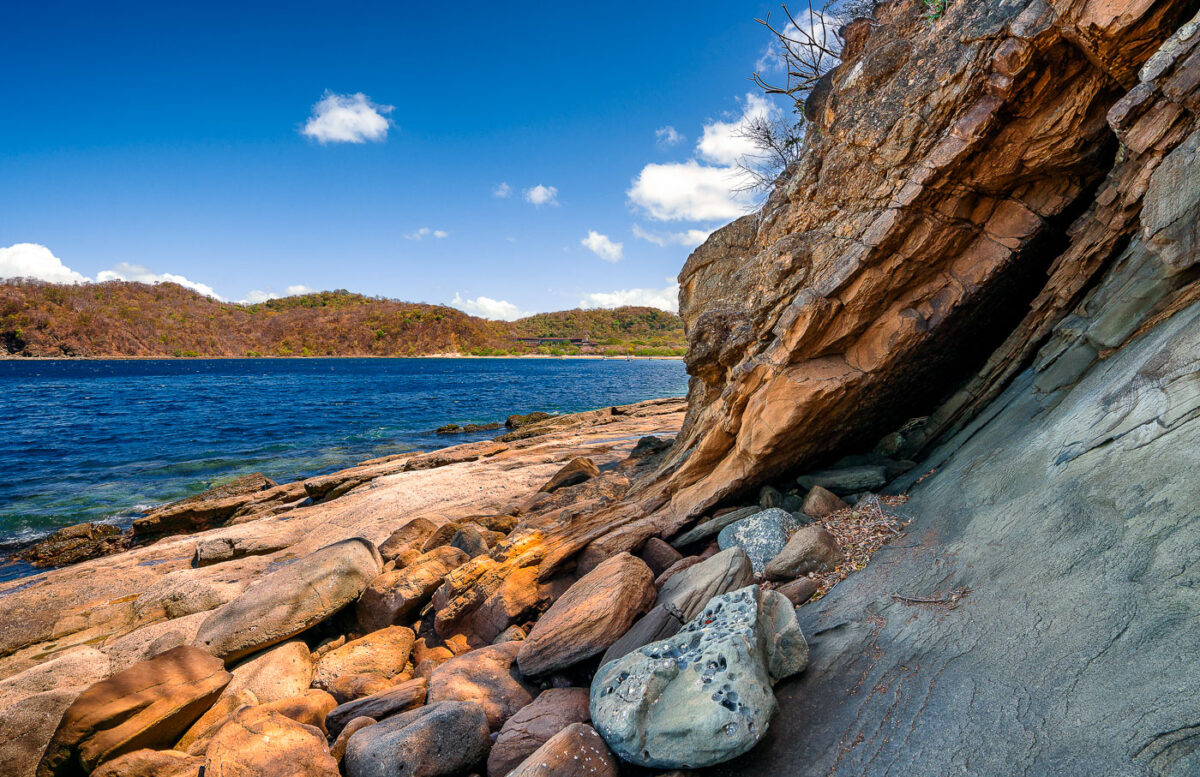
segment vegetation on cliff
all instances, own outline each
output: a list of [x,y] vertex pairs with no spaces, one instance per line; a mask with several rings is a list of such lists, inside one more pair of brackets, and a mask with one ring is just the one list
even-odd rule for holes
[[[590,351],[615,355],[681,355],[685,348],[681,318],[652,308],[629,307],[612,310],[580,310],[541,314],[509,323],[482,319],[450,307],[368,297],[341,290],[312,293],[251,304],[224,303],[172,283],[152,285],[131,282],[61,285],[14,279],[0,284],[0,352],[24,356],[146,357],[369,356],[413,356],[444,353],[487,355],[542,353],[553,355]],[[588,338],[595,347],[520,343],[516,338]]]

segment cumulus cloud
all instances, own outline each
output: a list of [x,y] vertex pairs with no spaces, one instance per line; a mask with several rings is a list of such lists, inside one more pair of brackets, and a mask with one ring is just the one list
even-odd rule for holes
[[635,237],[652,243],[661,247],[676,245],[692,248],[697,246],[704,242],[714,230],[700,229],[690,229],[680,232],[651,232],[637,224],[633,224],[632,230]]
[[674,146],[686,140],[686,137],[680,133],[672,125],[667,125],[656,130],[655,134],[658,144],[664,146]]
[[133,281],[150,284],[155,284],[168,282],[177,284],[218,300],[223,299],[211,286],[191,280],[184,276],[171,273],[156,273],[143,266],[123,262],[118,264],[111,270],[102,271],[97,275],[96,282],[102,282],[115,280],[124,281]]
[[442,239],[448,237],[449,233],[447,231],[438,229],[432,229],[428,227],[422,227],[413,233],[403,236],[409,240],[420,240],[426,237],[431,236],[437,239]]
[[506,198],[510,197],[512,190],[511,186],[506,182],[502,182],[494,187],[492,191],[493,196],[497,198]]
[[272,291],[253,290],[247,293],[246,297],[239,301],[244,304],[250,304],[259,303],[274,299],[278,299],[287,296],[297,296],[311,293],[316,290],[302,284],[286,286],[284,294],[279,294]]
[[531,313],[520,310],[516,305],[504,300],[497,300],[484,296],[480,296],[473,299],[464,299],[457,292],[450,305],[466,312],[488,319],[510,321],[530,315]]
[[625,306],[644,306],[653,307],[672,312],[678,312],[678,302],[679,284],[671,279],[667,279],[669,283],[667,287],[660,289],[637,288],[606,292],[590,293],[580,300],[580,308],[613,308]]
[[7,247],[0,247],[0,278],[32,278],[51,283],[74,284],[89,282],[89,278],[69,268],[44,245],[33,243],[17,243]]
[[552,186],[546,186],[540,184],[524,190],[524,199],[528,202],[539,207],[544,205],[557,207],[559,204],[557,199],[558,193],[557,187]]
[[373,103],[364,93],[339,94],[328,92],[314,105],[312,114],[301,131],[303,135],[313,138],[322,144],[337,143],[363,143],[369,141],[381,141],[385,139],[391,122],[386,115],[394,110],[393,106]]
[[760,95],[748,92],[741,100],[741,115],[707,121],[695,149],[695,158],[679,163],[647,164],[633,180],[627,195],[633,205],[643,210],[648,217],[660,221],[726,221],[743,215],[754,206],[754,198],[749,186],[751,182],[738,164],[742,160],[760,153],[744,135],[746,126],[756,119],[777,117],[781,110]]
[[702,136],[695,147],[701,159],[720,165],[730,166],[735,165],[744,158],[761,153],[745,135],[745,130],[748,124],[757,119],[773,119],[780,115],[780,109],[760,95],[748,92],[742,100],[743,109],[740,116],[730,121],[711,121],[704,126]]
[[623,243],[612,241],[609,237],[594,230],[589,230],[588,235],[579,242],[605,261],[617,263],[623,256]]
[[726,221],[744,215],[753,204],[752,194],[744,189],[745,182],[739,170],[731,167],[704,165],[694,160],[681,163],[647,164],[634,180],[627,194],[633,204],[643,209],[650,218],[661,221]]

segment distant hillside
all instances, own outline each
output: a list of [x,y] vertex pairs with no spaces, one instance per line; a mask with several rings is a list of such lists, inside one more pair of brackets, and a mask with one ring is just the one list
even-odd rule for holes
[[[481,319],[449,307],[366,297],[341,290],[296,296],[247,305],[220,302],[172,283],[153,285],[130,282],[72,285],[58,285],[20,279],[0,282],[0,354],[27,356],[162,356],[409,356],[446,353],[486,355],[597,352],[616,354],[681,355],[686,344],[679,316],[650,308],[620,308],[613,310],[579,310],[541,314],[509,323]],[[597,346],[534,345],[518,343],[517,337],[588,338]]]

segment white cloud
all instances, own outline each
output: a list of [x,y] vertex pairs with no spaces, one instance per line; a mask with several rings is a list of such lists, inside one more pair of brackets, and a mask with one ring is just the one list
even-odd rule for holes
[[450,305],[466,312],[488,319],[510,321],[530,315],[531,313],[519,310],[513,303],[502,300],[497,300],[484,296],[480,296],[473,299],[463,299],[457,292]]
[[287,296],[294,296],[312,293],[316,290],[302,284],[297,284],[295,285],[290,285],[286,287],[285,292]]
[[623,243],[613,241],[607,236],[590,229],[588,235],[579,242],[605,261],[618,262],[623,256]]
[[701,159],[720,165],[730,166],[735,165],[744,158],[761,153],[745,135],[745,129],[748,123],[756,119],[766,118],[773,119],[781,113],[780,109],[760,95],[748,92],[742,100],[743,109],[741,116],[732,121],[711,121],[704,126],[703,134],[696,147],[698,155]]
[[272,291],[253,290],[247,293],[246,297],[238,302],[242,304],[252,304],[259,303],[288,296],[297,296],[311,293],[316,290],[302,284],[286,286],[284,294],[279,294]]
[[680,232],[651,232],[637,224],[633,224],[632,230],[635,237],[645,240],[661,247],[676,245],[692,248],[701,244],[711,235],[714,230],[700,229],[690,229]]
[[156,273],[143,266],[123,262],[118,264],[111,270],[102,271],[97,275],[96,282],[102,282],[114,280],[127,281],[133,281],[150,284],[156,284],[169,282],[174,283],[202,294],[219,300],[223,299],[211,286],[193,281],[181,275],[170,273]]
[[631,289],[587,294],[579,303],[583,308],[613,308],[625,306],[646,306],[674,312],[678,311],[679,284],[668,278],[670,284],[664,289]]
[[435,230],[428,227],[422,227],[413,233],[403,236],[409,240],[420,240],[427,236],[431,236],[437,239],[442,239],[448,237],[449,233],[447,231],[439,229]]
[[0,278],[32,278],[51,283],[74,284],[90,282],[87,277],[70,269],[44,245],[33,243],[17,243],[7,247],[0,247]]
[[528,202],[533,204],[539,207],[543,205],[554,206],[559,206],[557,199],[558,191],[556,187],[539,184],[524,190],[524,199]]
[[657,142],[663,146],[674,146],[686,140],[686,137],[680,133],[672,125],[667,125],[656,130],[655,134]]
[[683,163],[647,164],[634,180],[627,194],[632,202],[644,210],[651,218],[661,221],[727,221],[745,214],[753,205],[752,195],[744,189],[745,181],[739,170],[733,167],[702,165],[694,159]]
[[394,106],[375,104],[364,93],[346,94],[337,94],[327,91],[320,101],[314,105],[312,114],[301,131],[304,135],[312,138],[323,144],[342,142],[355,143],[385,140],[391,121],[384,115],[394,111]]
[[497,198],[508,198],[512,192],[511,186],[506,182],[502,182],[494,187],[492,191],[493,196]]

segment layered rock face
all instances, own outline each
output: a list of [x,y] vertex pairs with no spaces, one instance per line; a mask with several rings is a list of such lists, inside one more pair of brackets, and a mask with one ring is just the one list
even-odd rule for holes
[[[1110,354],[1148,321],[1177,309],[1195,294],[1195,182],[1186,178],[1198,97],[1195,29],[1185,24],[1193,9],[1185,2],[1024,1],[1007,3],[951,3],[942,17],[930,20],[919,3],[880,4],[875,25],[857,25],[844,59],[805,106],[813,125],[810,148],[781,179],[762,210],[718,231],[690,257],[681,274],[681,308],[689,338],[690,406],[684,429],[653,483],[632,491],[636,509],[626,509],[588,552],[595,557],[636,546],[776,477],[798,473],[871,445],[912,417],[930,417],[906,442],[911,457],[974,419],[1053,336],[1056,367],[1041,367],[1040,390],[1072,384],[1089,363]],[[1096,312],[1106,300],[1114,302],[1101,321]]]

